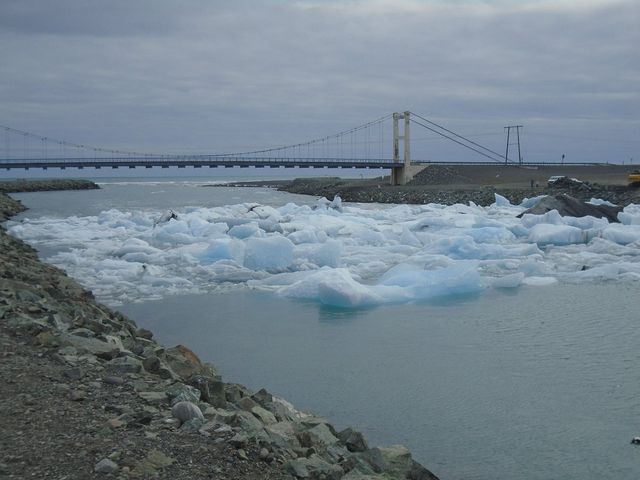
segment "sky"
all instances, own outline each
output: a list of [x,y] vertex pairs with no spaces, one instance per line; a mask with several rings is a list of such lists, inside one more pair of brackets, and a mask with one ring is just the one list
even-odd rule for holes
[[[523,125],[521,140],[524,161],[576,161],[621,163],[640,160],[640,3],[636,0],[488,0],[254,1],[72,0],[3,0],[0,5],[0,125],[82,144],[158,153],[230,152],[292,144],[344,130],[396,111],[410,110],[502,153],[506,147],[506,125]],[[455,161],[486,160],[473,153],[412,124],[413,158]],[[0,137],[0,152],[10,142]]]

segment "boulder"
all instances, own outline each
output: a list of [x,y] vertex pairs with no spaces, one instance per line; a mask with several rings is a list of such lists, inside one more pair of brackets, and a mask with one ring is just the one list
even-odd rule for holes
[[149,330],[142,328],[140,328],[136,330],[135,335],[137,337],[145,339],[150,340],[153,338],[153,333]]
[[307,447],[317,446],[321,447],[334,444],[338,442],[338,438],[336,438],[326,424],[319,424],[307,431],[299,433],[298,438],[302,446]]
[[339,432],[337,436],[340,441],[344,443],[348,450],[352,452],[363,452],[369,449],[366,441],[364,437],[361,433],[350,428],[347,428]]
[[260,406],[256,406],[251,409],[251,413],[253,413],[262,423],[266,425],[278,423],[275,417],[272,413]]
[[107,363],[107,367],[109,371],[116,374],[139,373],[142,369],[142,362],[135,358],[128,356],[123,357],[118,357],[111,360]]
[[247,396],[251,396],[251,392],[245,387],[241,385],[232,383],[225,383],[224,388],[227,402],[236,403],[242,398]]
[[173,406],[171,411],[173,417],[184,423],[192,419],[196,418],[204,422],[204,417],[199,407],[193,403],[187,401],[183,401],[177,403]]
[[561,216],[568,216],[577,217],[592,216],[598,218],[605,218],[610,222],[619,222],[617,216],[623,209],[624,207],[604,205],[595,205],[583,202],[575,198],[565,194],[548,196],[541,199],[534,207],[530,208],[517,217],[520,218],[526,214],[542,215],[552,210],[557,210]]
[[168,401],[168,399],[165,392],[149,391],[139,391],[138,394],[143,400],[152,405],[158,405],[164,403]]
[[420,464],[418,462],[412,461],[412,465],[407,475],[408,480],[440,480],[435,475]]
[[246,411],[250,411],[254,408],[259,406],[252,398],[247,396],[248,397],[243,397],[239,400],[236,402],[237,406]]
[[118,468],[119,468],[117,464],[108,458],[104,458],[98,462],[94,467],[94,472],[104,474],[109,474],[117,472]]
[[257,392],[253,396],[252,394],[252,399],[263,407],[268,409],[273,401],[273,397],[267,390],[263,388]]
[[308,458],[297,458],[289,461],[284,465],[287,471],[298,478],[308,478],[312,480],[318,480],[322,479],[331,480],[338,480],[344,475],[344,471],[340,466],[329,463],[316,455],[312,455]]
[[160,371],[161,365],[160,359],[156,355],[151,355],[143,360],[143,366],[146,372],[157,374]]
[[188,384],[196,388],[200,391],[202,400],[218,408],[225,408],[227,404],[224,387],[224,383],[222,381],[203,375],[195,375],[189,380]]
[[376,473],[380,473],[385,470],[386,470],[388,466],[386,461],[384,458],[380,449],[376,447],[374,447],[360,454],[360,458],[366,462],[372,469]]
[[271,444],[281,448],[287,448],[291,447],[295,448],[300,446],[297,439],[295,425],[293,422],[283,421],[277,423],[265,426],[265,431],[269,437]]
[[395,478],[406,478],[413,467],[413,462],[410,451],[405,447],[401,445],[393,445],[389,447],[380,447],[379,449],[386,464],[386,467],[383,472]]
[[80,351],[85,351],[104,359],[113,359],[119,352],[118,348],[112,344],[100,340],[96,338],[90,338],[69,334],[60,335],[60,343],[73,346]]
[[237,411],[230,419],[228,423],[232,426],[238,427],[243,431],[249,434],[254,434],[262,430],[264,426],[261,421],[252,414],[248,412],[244,411]]
[[181,383],[177,383],[169,387],[166,391],[166,395],[169,399],[172,405],[184,401],[188,402],[195,403],[199,401],[201,395],[199,390],[194,387]]
[[215,369],[210,365],[202,363],[195,353],[183,345],[179,345],[172,348],[166,349],[164,353],[164,360],[172,371],[179,375],[182,379],[187,380],[197,374],[204,374],[212,376],[216,375]]

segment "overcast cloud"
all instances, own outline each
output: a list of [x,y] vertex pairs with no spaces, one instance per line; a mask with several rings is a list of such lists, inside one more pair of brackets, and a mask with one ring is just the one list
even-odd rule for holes
[[[394,111],[413,110],[500,151],[504,150],[504,125],[523,124],[525,161],[557,160],[562,152],[571,160],[620,162],[640,159],[640,2],[633,0],[484,1],[390,0],[364,1],[169,1],[4,0],[0,5],[0,123],[52,137],[116,148],[133,148],[151,151],[220,151],[294,143],[348,128]],[[423,158],[470,160],[473,156],[415,129],[416,149]]]

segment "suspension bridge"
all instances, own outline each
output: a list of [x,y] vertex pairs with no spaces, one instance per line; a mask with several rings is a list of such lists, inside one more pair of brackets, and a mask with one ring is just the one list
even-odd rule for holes
[[346,168],[387,169],[391,171],[391,184],[403,185],[428,164],[459,164],[465,162],[441,162],[429,160],[411,159],[411,127],[421,129],[467,149],[482,158],[470,163],[478,164],[483,163],[522,164],[521,156],[516,160],[508,159],[508,153],[501,154],[420,115],[406,111],[401,113],[393,113],[338,133],[294,144],[263,149],[223,153],[187,154],[158,154],[102,148],[43,136],[6,126],[0,126],[0,131],[4,130],[4,154],[0,160],[0,168],[10,170],[14,169],[89,168],[101,169],[138,168],[236,168]]

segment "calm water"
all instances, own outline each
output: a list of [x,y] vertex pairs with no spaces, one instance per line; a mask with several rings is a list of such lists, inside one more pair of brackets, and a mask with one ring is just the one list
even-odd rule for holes
[[[494,292],[445,304],[402,305],[345,313],[249,290],[226,294],[173,297],[119,308],[143,326],[152,328],[162,342],[187,344],[207,360],[219,366],[225,378],[256,388],[264,387],[293,401],[297,407],[325,415],[340,427],[348,424],[364,431],[373,444],[403,443],[442,479],[575,479],[596,478],[629,479],[640,477],[640,449],[628,443],[633,435],[640,435],[640,387],[637,283],[523,288],[509,294]],[[197,188],[190,184],[106,185],[102,191],[17,194],[31,209],[23,216],[95,214],[108,208],[160,210],[185,206],[210,206],[249,201],[275,205],[312,199],[261,189]]]

